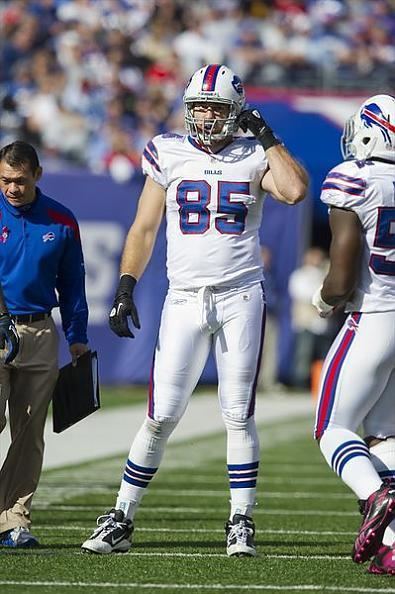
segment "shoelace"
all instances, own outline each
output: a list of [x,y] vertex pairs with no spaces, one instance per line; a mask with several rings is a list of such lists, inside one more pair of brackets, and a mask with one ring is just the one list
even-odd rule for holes
[[128,523],[127,521],[121,522],[115,520],[111,514],[106,514],[98,517],[96,522],[98,527],[102,529],[104,531],[108,532],[110,529],[118,527],[126,528],[128,527]]
[[253,530],[247,526],[242,522],[240,522],[237,524],[232,526],[228,538],[231,539],[235,536],[236,540],[245,544],[247,541],[248,536],[252,536],[253,532]]
[[106,534],[112,529],[117,527],[121,523],[118,523],[114,520],[112,516],[108,514],[100,516],[97,519],[97,525],[101,530],[102,532]]

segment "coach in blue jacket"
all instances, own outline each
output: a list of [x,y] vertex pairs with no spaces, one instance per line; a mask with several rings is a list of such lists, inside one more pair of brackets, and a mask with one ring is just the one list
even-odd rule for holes
[[0,364],[0,433],[6,425],[5,410],[8,401],[11,435],[12,441],[0,473],[0,545],[12,547],[35,546],[38,540],[29,531],[31,501],[38,484],[42,466],[44,443],[43,435],[47,411],[58,373],[58,334],[50,312],[55,307],[60,307],[63,328],[73,361],[88,350],[87,327],[88,311],[85,293],[85,273],[78,224],[73,214],[61,204],[43,194],[36,186],[42,172],[35,149],[27,143],[17,141],[0,149],[0,281],[7,311],[0,313],[0,325],[2,319],[14,323],[19,337],[19,351],[14,359],[8,355]]

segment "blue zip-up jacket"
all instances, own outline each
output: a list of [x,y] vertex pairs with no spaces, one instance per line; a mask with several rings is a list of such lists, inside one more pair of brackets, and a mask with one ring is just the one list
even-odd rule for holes
[[6,304],[11,314],[28,314],[40,312],[49,312],[55,307],[59,306],[62,320],[62,327],[69,345],[76,343],[87,343],[87,332],[88,310],[85,293],[85,272],[78,224],[72,212],[61,204],[45,195],[37,188],[35,201],[27,206],[18,208],[12,206],[0,191],[0,282],[3,289]]

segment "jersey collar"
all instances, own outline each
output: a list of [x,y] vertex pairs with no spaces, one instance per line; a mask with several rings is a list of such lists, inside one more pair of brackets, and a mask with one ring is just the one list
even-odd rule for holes
[[189,136],[187,138],[190,144],[202,152],[209,155],[214,155],[219,154],[231,144],[232,144],[233,140],[233,139],[227,144],[222,147],[222,148],[215,152],[214,153],[208,150],[202,145],[197,142],[193,137]]

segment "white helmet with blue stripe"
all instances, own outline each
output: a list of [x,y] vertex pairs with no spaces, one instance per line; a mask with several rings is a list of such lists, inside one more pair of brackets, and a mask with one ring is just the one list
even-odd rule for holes
[[[245,104],[245,92],[240,78],[230,69],[226,65],[210,64],[199,69],[191,77],[186,87],[183,98],[185,110],[185,124],[189,135],[206,145],[210,145],[214,141],[220,141],[234,135],[238,128],[237,119]],[[204,127],[198,126],[198,120],[194,116],[194,105],[203,103],[216,103],[230,107],[225,118],[217,117],[212,120],[205,120]]]
[[341,140],[341,146],[343,157],[349,159],[365,160],[371,158],[376,158],[388,161],[395,162],[395,97],[384,94],[380,94],[371,97],[364,102],[356,114],[349,119],[346,123]]

